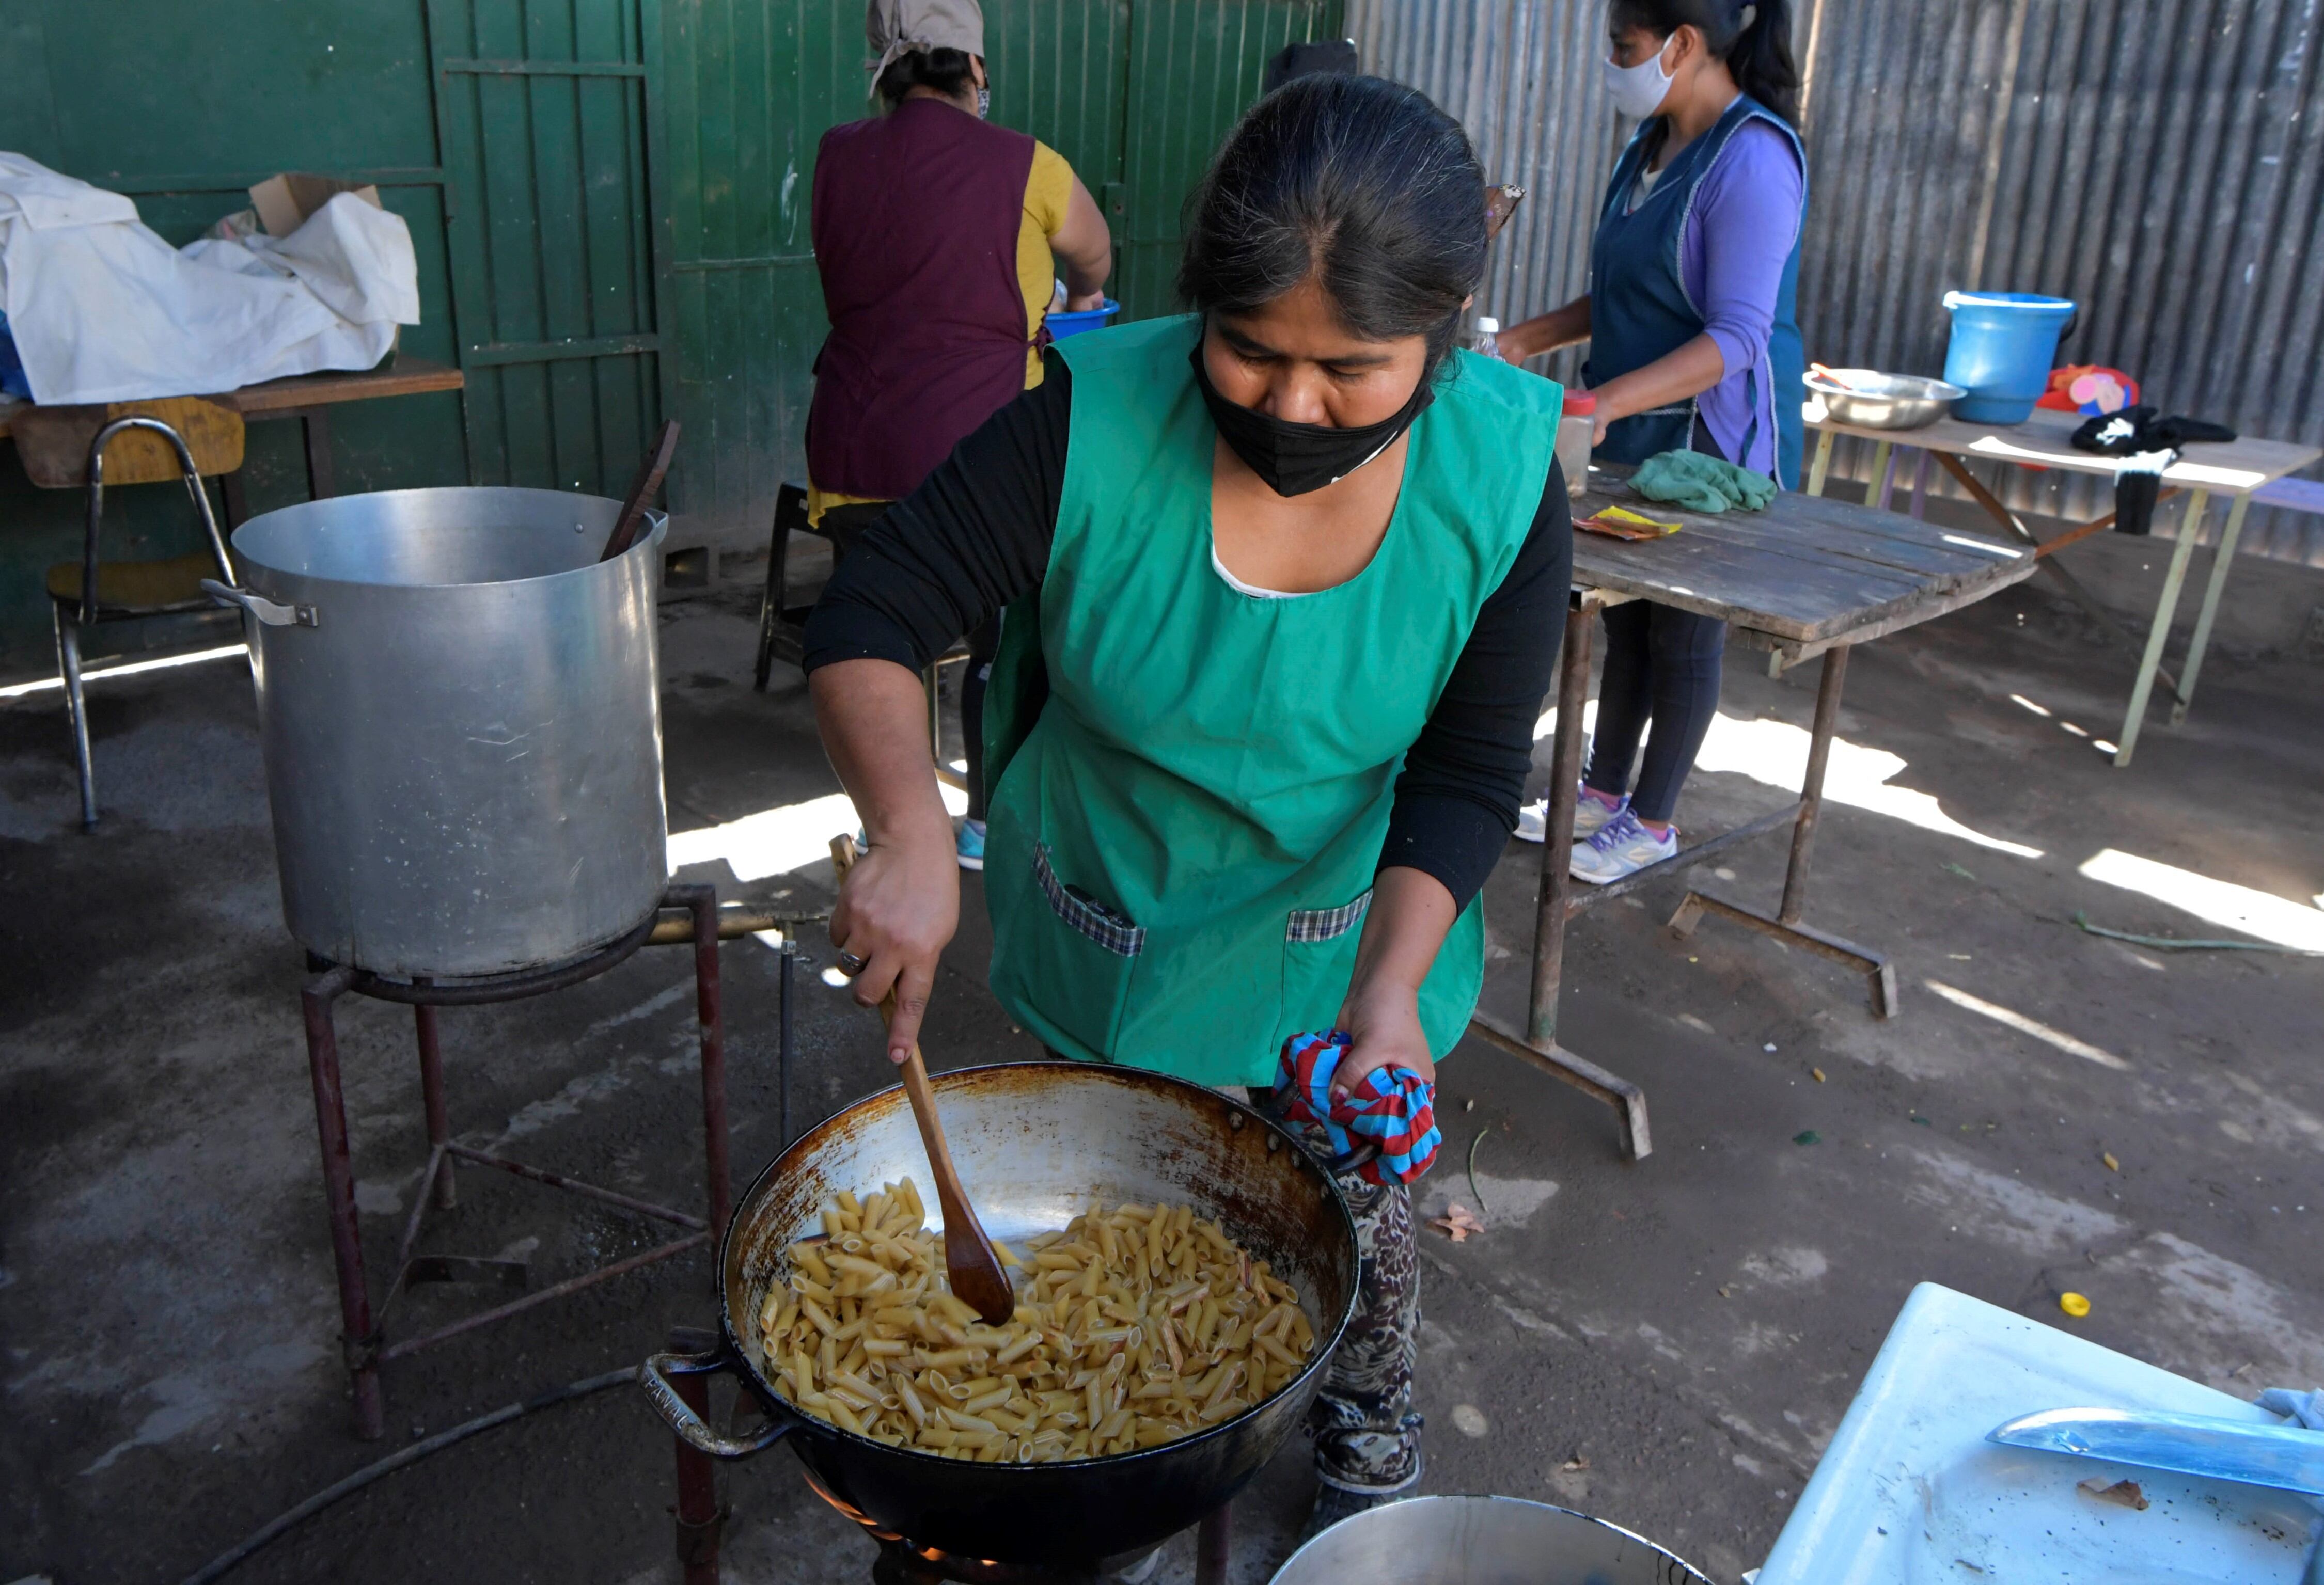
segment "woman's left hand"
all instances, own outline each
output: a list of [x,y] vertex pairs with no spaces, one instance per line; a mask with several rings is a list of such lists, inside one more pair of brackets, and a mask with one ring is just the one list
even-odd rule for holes
[[1374,1070],[1394,1067],[1408,1069],[1434,1086],[1435,1073],[1428,1042],[1419,1018],[1416,993],[1401,986],[1383,985],[1359,992],[1352,990],[1339,1014],[1338,1026],[1351,1037],[1351,1045],[1333,1075],[1332,1087],[1334,1100],[1345,1098]]

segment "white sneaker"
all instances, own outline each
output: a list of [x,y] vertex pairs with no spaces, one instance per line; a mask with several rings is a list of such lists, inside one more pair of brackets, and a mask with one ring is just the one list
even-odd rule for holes
[[1659,837],[1648,831],[1626,806],[1585,842],[1578,842],[1572,847],[1571,873],[1575,878],[1594,885],[1607,884],[1661,861],[1674,857],[1678,851],[1676,826],[1668,826]]
[[[1628,806],[1628,795],[1609,806],[1592,790],[1585,788],[1578,797],[1573,835],[1577,841],[1590,837]],[[1518,840],[1537,843],[1545,841],[1547,809],[1546,797],[1522,807],[1515,834]]]

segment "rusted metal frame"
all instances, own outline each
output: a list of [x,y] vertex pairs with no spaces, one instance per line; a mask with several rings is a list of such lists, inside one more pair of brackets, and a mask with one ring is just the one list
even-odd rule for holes
[[353,1404],[359,1436],[374,1441],[384,1433],[383,1398],[381,1387],[379,1344],[365,1280],[333,1014],[334,1000],[354,985],[354,972],[338,966],[316,978],[302,990],[301,998],[342,1319],[341,1350],[352,1379]]
[[[717,945],[727,925],[711,885],[671,885],[656,910],[623,938],[570,965],[495,983],[437,984],[423,977],[401,982],[344,966],[329,967],[302,989],[302,1002],[342,1312],[342,1348],[352,1379],[357,1435],[369,1441],[384,1434],[381,1365],[486,1324],[713,1241],[733,1211]],[[654,934],[660,908],[686,908],[683,938],[694,941],[702,1057],[709,1222],[456,1143],[450,1139],[434,1007],[526,999],[603,973],[632,956]],[[448,1182],[454,1156],[687,1227],[688,1236],[461,1320],[427,1334],[383,1346],[381,1318],[407,1284],[432,1188]],[[349,991],[414,1005],[431,1148],[399,1243],[396,1280],[377,1313],[369,1303],[332,1010],[337,998]]]
[[449,1210],[456,1205],[456,1192],[454,1172],[447,1148],[450,1141],[447,1104],[444,1083],[437,1008],[422,1002],[414,1006],[415,1029],[419,1051],[425,1117],[434,1175],[417,1198],[432,1197],[436,1208]]
[[[715,1461],[691,1446],[681,1437],[674,1437],[677,1495],[674,1514],[677,1552],[685,1585],[719,1585],[722,1532],[729,1512],[719,1502]],[[719,1347],[718,1333],[701,1328],[676,1327],[669,1333],[669,1349],[678,1354],[703,1354]],[[689,1408],[706,1421],[710,1415],[708,1376],[691,1374],[674,1377],[671,1386]]]
[[[2012,511],[1974,476],[1960,458],[1950,452],[1932,452],[1938,462],[1994,520],[2023,542],[2035,548],[2038,563],[2062,586],[2102,628],[2135,653],[2141,644],[2061,562],[2041,556],[2042,542]],[[2179,685],[2171,673],[2157,667],[2156,674],[2176,698],[2180,694]]]
[[466,1316],[429,1332],[397,1341],[380,1349],[376,1359],[382,1363],[402,1358],[459,1335],[643,1267],[711,1243],[714,1236],[706,1230],[603,1267],[506,1304]]
[[1804,892],[1815,831],[1820,819],[1822,793],[1850,648],[1839,645],[1824,655],[1812,729],[1810,751],[1800,797],[1778,919],[1784,925],[1798,923],[1804,907]]
[[1820,821],[1822,795],[1850,645],[1836,645],[1825,653],[1819,685],[1808,760],[1793,823],[1793,837],[1780,908],[1774,917],[1690,889],[1669,922],[1669,928],[1681,938],[1690,934],[1707,911],[1846,963],[1867,974],[1868,1001],[1876,1017],[1895,1017],[1898,1007],[1897,981],[1886,955],[1802,923],[1815,833]]
[[1794,823],[1803,806],[1798,802],[1768,813],[1747,824],[1686,848],[1671,858],[1658,862],[1604,885],[1578,889],[1568,902],[1569,917],[1606,901],[1623,897],[1705,862],[1729,849]]
[[1561,651],[1558,696],[1536,908],[1536,930],[1526,1037],[1537,1050],[1554,1048],[1564,935],[1573,882],[1569,869],[1576,809],[1592,640],[1592,616],[1608,604],[1596,591],[1583,590],[1571,597]]
[[1231,1561],[1231,1524],[1230,1505],[1222,1503],[1202,1519],[1197,1531],[1195,1585],[1228,1585]]
[[1644,1094],[1637,1086],[1560,1047],[1554,1040],[1566,921],[1577,908],[1570,867],[1592,638],[1591,619],[1598,612],[1631,598],[1608,590],[1572,590],[1561,653],[1558,699],[1539,886],[1526,1033],[1521,1035],[1480,1011],[1472,1013],[1471,1030],[1522,1060],[1616,1109],[1622,1155],[1634,1161],[1650,1152],[1650,1140]]
[[1691,891],[1669,921],[1669,928],[1682,939],[1690,935],[1704,913],[1710,913],[1805,949],[1862,972],[1867,976],[1868,1004],[1874,1016],[1883,1018],[1895,1018],[1899,1009],[1898,985],[1894,967],[1884,954],[1801,923],[1785,924],[1754,910],[1707,894]]
[[723,1011],[719,952],[719,912],[715,888],[706,883],[669,887],[664,898],[688,907],[695,925],[694,948],[710,1228],[723,1230],[731,1216],[733,1202],[729,1153],[730,1139],[724,1057]]
[[454,1142],[447,1147],[449,1154],[477,1166],[492,1167],[543,1185],[601,1202],[693,1230],[706,1230],[716,1225],[698,1217]]
[[1652,1152],[1646,1096],[1637,1085],[1554,1044],[1545,1051],[1482,1011],[1472,1014],[1469,1031],[1551,1076],[1615,1109],[1620,1137],[1620,1150],[1626,1159],[1637,1160]]

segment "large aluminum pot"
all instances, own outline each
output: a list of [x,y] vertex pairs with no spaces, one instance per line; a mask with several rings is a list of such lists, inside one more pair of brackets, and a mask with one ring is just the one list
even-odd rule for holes
[[569,960],[624,935],[652,911],[667,881],[656,618],[663,520],[612,562],[597,561],[621,505],[613,500],[540,490],[446,487],[334,497],[268,512],[241,525],[231,539],[244,588],[217,593],[243,605],[252,651],[286,922],[297,941],[328,960],[395,977],[474,978]]
[[1271,1585],[1711,1585],[1708,1579],[1673,1554],[1625,1529],[1562,1507],[1506,1497],[1445,1496],[1419,1497],[1377,1507],[1336,1524],[1300,1548],[1272,1578]]
[[[1326,1172],[1277,1124],[1206,1088],[1141,1070],[1083,1063],[1038,1061],[936,1074],[934,1090],[952,1153],[987,1232],[1007,1240],[1063,1227],[1092,1202],[1187,1202],[1298,1291],[1319,1338],[1311,1366],[1277,1396],[1206,1431],[1156,1448],[1071,1463],[972,1463],[886,1445],[801,1415],[772,1391],[755,1321],[785,1245],[822,1232],[818,1213],[834,1195],[911,1176],[933,1211],[936,1200],[926,1154],[902,1090],[890,1088],[853,1103],[800,1137],[765,1169],[740,1203],[721,1247],[723,1347],[706,1356],[656,1355],[640,1376],[653,1404],[688,1442],[719,1457],[740,1457],[786,1438],[822,1489],[878,1531],[958,1555],[1022,1564],[1083,1566],[1150,1545],[1191,1525],[1240,1491],[1298,1427],[1354,1306],[1359,1259],[1352,1221]],[[770,1419],[759,1435],[735,1440],[715,1434],[680,1399],[668,1377],[724,1369],[739,1374]]]

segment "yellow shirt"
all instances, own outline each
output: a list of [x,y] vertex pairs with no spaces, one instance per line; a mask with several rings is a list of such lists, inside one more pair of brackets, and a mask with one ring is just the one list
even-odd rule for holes
[[[1071,166],[1057,152],[1037,140],[1025,192],[1017,247],[1017,274],[1027,313],[1028,342],[1039,331],[1054,295],[1056,276],[1049,241],[1065,225],[1074,180]],[[809,524],[819,524],[824,512],[832,506],[863,503],[880,499],[818,490],[810,480],[807,500]],[[1040,353],[1028,346],[1025,387],[1031,390],[1041,382],[1044,371]]]

